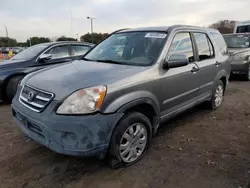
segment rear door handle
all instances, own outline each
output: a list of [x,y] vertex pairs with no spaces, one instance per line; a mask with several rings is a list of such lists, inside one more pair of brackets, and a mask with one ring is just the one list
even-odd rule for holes
[[195,67],[193,67],[191,71],[193,73],[197,73],[195,72],[199,71],[199,68]]
[[221,63],[217,61],[216,60],[215,66],[217,67],[221,65],[223,63]]

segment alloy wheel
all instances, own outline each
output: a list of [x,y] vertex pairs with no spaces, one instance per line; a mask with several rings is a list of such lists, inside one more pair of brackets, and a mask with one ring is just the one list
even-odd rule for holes
[[134,123],[136,124],[131,125],[124,133],[121,139],[119,149],[119,153],[121,158],[124,162],[129,163],[133,162],[139,158],[142,154],[146,147],[148,138],[148,132],[146,128],[143,124],[139,123]]
[[215,106],[217,107],[221,105],[223,98],[224,89],[222,85],[218,85],[217,89],[216,87],[215,96],[215,100],[214,98],[215,102]]

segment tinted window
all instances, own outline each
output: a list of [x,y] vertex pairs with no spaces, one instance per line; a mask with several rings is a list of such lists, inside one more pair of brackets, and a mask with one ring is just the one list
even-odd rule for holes
[[47,45],[43,44],[38,44],[40,45],[35,45],[28,48],[19,53],[12,58],[10,59],[15,60],[29,60],[33,58],[39,54],[40,53],[47,48]]
[[239,35],[224,35],[224,38],[226,42],[228,47],[231,48],[248,48],[250,45],[250,43],[249,36]]
[[75,56],[79,55],[83,55],[87,52],[89,52],[87,51],[91,48],[89,46],[79,45],[72,45],[71,50],[72,48],[72,55]]
[[169,57],[174,54],[184,54],[188,57],[190,62],[193,62],[194,60],[194,56],[192,44],[191,38],[189,33],[177,33],[174,38],[170,47],[170,49],[168,53],[168,57]]
[[57,46],[52,48],[47,52],[45,53],[48,54],[52,54],[52,59],[56,59],[60,58],[69,57],[68,46],[66,45],[62,45],[64,46]]
[[238,26],[237,29],[236,33],[246,33],[250,32],[250,25],[246,25],[244,26]]
[[210,33],[212,37],[214,42],[215,42],[219,49],[222,54],[222,55],[226,55],[227,53],[227,46],[225,41],[221,34],[219,33],[211,32],[213,33]]
[[213,57],[213,53],[210,52],[214,51],[210,49],[213,49],[209,46],[209,42],[207,37],[206,34],[202,33],[194,33],[195,40],[197,45],[198,50],[199,58],[200,61],[212,58]]
[[85,56],[86,60],[87,59],[98,61],[104,61],[109,62],[114,61],[117,63],[144,66],[152,65],[158,57],[162,49],[164,43],[168,33],[162,32],[139,32],[135,31],[135,32],[116,33],[109,37],[101,43],[95,47],[92,51]]

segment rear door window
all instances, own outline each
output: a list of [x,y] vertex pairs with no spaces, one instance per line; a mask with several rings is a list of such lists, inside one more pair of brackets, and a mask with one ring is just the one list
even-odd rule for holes
[[89,51],[90,47],[89,46],[81,45],[72,45],[71,47],[72,55],[74,56],[78,56],[83,55],[87,52]]
[[214,52],[212,45],[210,41],[205,33],[194,33],[194,36],[198,50],[199,60],[201,61],[215,57],[214,56],[213,50]]

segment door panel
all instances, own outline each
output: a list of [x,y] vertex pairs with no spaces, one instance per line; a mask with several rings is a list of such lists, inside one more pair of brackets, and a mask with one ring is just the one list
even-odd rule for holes
[[200,71],[196,74],[200,77],[197,81],[199,85],[200,88],[199,95],[206,95],[211,94],[213,86],[213,82],[215,77],[217,73],[216,68],[217,70],[215,54],[214,52],[214,48],[210,40],[206,34],[204,33],[193,33],[195,44],[196,42],[197,51],[199,59],[198,63],[197,61],[197,66],[198,64]]
[[196,80],[198,79],[197,72],[199,72],[199,68],[195,62],[193,46],[189,32],[182,32],[176,34],[173,40],[168,53],[167,58],[174,54],[186,54],[189,59],[190,63],[186,66],[175,68],[170,69],[163,73],[161,79],[162,87],[161,92],[162,90],[162,110],[161,115],[163,116],[167,114],[176,109],[180,108],[190,102],[193,101],[198,94],[199,90],[199,87]]

